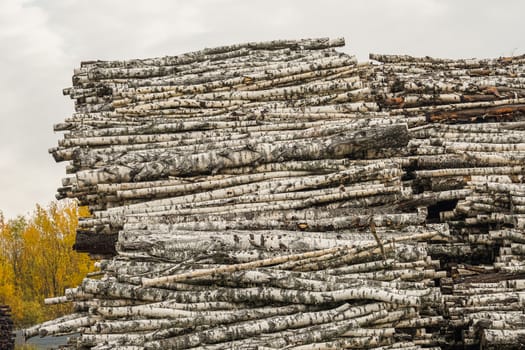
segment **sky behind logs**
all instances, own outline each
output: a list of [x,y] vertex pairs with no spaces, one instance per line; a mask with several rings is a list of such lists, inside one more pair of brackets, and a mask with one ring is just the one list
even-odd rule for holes
[[209,47],[242,42],[329,36],[346,38],[345,52],[356,55],[360,61],[366,60],[369,53],[392,53],[453,58],[511,56],[525,53],[525,33],[522,16],[525,11],[525,0],[488,1],[484,0],[325,0],[249,0],[151,0],[145,1],[107,0],[0,0],[0,209],[8,219],[32,211],[36,203],[45,205],[54,199],[55,191],[65,173],[65,164],[56,164],[47,152],[48,148],[56,146],[58,138],[51,126],[73,113],[73,102],[61,94],[62,88],[70,86],[73,70],[81,60],[138,58],[173,55]]

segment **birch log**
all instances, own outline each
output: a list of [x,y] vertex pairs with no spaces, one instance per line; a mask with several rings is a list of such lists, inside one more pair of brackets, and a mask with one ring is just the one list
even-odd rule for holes
[[525,323],[523,317],[525,258],[525,56],[490,59],[446,59],[400,55],[371,55],[372,63],[361,63],[334,48],[344,45],[344,39],[317,38],[236,44],[165,57],[109,61],[85,61],[74,71],[73,86],[62,91],[74,101],[75,113],[53,127],[64,135],[50,151],[56,161],[69,162],[57,198],[72,198],[89,207],[92,216],[79,220],[75,249],[105,258],[96,265],[101,270],[85,278],[80,286],[46,300],[48,304],[73,303],[74,314],[27,329],[25,335],[79,333],[67,346],[72,349],[156,349],[160,348],[229,349],[399,349],[520,348]]

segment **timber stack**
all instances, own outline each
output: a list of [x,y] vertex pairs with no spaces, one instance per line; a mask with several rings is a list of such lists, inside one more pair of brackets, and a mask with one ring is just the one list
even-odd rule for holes
[[14,331],[13,322],[11,318],[11,310],[9,306],[5,305],[0,305],[0,349],[10,350],[14,349],[15,343],[15,336]]
[[370,55],[372,62],[360,63],[353,57],[335,50],[345,42],[342,38],[250,43],[220,47],[174,56],[141,60],[83,62],[73,75],[73,87],[63,91],[75,101],[76,112],[54,128],[65,133],[57,148],[50,149],[56,161],[70,161],[58,198],[74,198],[91,209],[92,217],[80,221],[75,249],[100,257],[98,277],[88,276],[80,286],[66,290],[65,296],[47,299],[48,303],[74,302],[75,313],[26,330],[26,336],[80,332],[70,343],[70,348],[179,349],[423,349],[511,349],[523,346],[525,285],[525,164],[525,57],[456,60],[390,55]]

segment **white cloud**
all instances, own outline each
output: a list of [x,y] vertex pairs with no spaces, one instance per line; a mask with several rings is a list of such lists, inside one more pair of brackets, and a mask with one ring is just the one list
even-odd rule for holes
[[[201,12],[205,10],[206,6],[202,1],[172,1],[168,0],[154,1],[128,1],[124,0],[104,1],[99,0],[87,1],[73,0],[71,1],[56,1],[46,5],[52,20],[49,26],[59,33],[65,41],[71,55],[83,59],[95,58],[100,59],[107,59],[127,57],[138,57],[138,55],[154,55],[162,51],[179,49],[180,42],[193,42],[192,38],[207,32],[207,27]],[[194,45],[200,44],[196,41]]]
[[53,32],[48,27],[48,17],[45,11],[29,2],[18,1],[14,0],[5,0],[0,3],[0,46],[5,54],[1,56],[2,63],[7,63],[21,67],[23,63],[28,63],[34,66],[41,66],[47,63],[60,60],[62,53],[60,36]]
[[0,82],[0,93],[2,104],[0,111],[0,201],[0,208],[8,217],[31,210],[36,202],[46,203],[52,200],[61,167],[54,166],[46,154],[46,149],[55,143],[51,127],[52,120],[57,119],[54,113],[59,113],[63,102],[58,88],[67,77],[60,78],[60,69],[65,56],[62,49],[62,37],[50,30],[47,12],[28,1],[3,0],[0,4],[0,68],[2,75]]

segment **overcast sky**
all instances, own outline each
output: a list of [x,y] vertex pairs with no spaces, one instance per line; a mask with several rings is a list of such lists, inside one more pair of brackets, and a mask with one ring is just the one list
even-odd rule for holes
[[346,38],[345,52],[357,55],[360,61],[366,60],[369,53],[401,53],[455,58],[462,57],[492,57],[525,54],[525,28],[523,24],[525,1],[445,0],[321,0],[315,1],[253,0],[146,0],[142,1],[120,0],[0,0],[0,210],[8,218],[33,211],[36,203],[46,205],[54,199],[55,191],[65,173],[64,164],[56,164],[47,152],[48,148],[55,146],[60,135],[52,133],[52,125],[62,120],[73,112],[73,102],[61,94],[62,88],[70,86],[72,72],[81,60],[139,58],[177,54],[206,47],[249,41],[329,36]]

